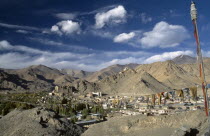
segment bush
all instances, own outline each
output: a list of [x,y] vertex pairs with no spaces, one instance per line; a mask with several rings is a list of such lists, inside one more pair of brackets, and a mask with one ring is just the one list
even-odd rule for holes
[[78,121],[77,117],[75,116],[71,118],[71,122],[74,123]]

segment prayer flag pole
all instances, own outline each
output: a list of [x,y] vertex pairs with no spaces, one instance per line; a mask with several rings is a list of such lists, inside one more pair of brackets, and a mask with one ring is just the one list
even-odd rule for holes
[[204,66],[202,56],[200,43],[198,31],[197,24],[197,10],[195,6],[195,3],[193,2],[191,2],[191,9],[190,11],[191,15],[191,19],[193,23],[194,27],[194,36],[196,40],[197,48],[197,61],[199,68],[199,72],[200,76],[199,74],[201,80],[203,93],[204,98],[204,102],[205,108],[206,116],[209,116],[209,104],[207,90],[206,85],[207,85],[206,83],[204,71]]

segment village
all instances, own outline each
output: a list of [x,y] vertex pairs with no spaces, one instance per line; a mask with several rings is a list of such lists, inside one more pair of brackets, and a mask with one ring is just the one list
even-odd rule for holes
[[49,107],[53,109],[62,115],[66,116],[70,120],[74,122],[79,125],[88,127],[91,124],[97,123],[106,120],[115,116],[126,116],[142,114],[146,116],[150,116],[169,115],[173,114],[187,111],[191,110],[204,109],[203,104],[204,100],[202,96],[197,96],[197,87],[185,88],[180,90],[176,90],[169,92],[164,92],[156,94],[149,95],[143,96],[109,96],[105,95],[101,92],[90,92],[85,94],[81,94],[75,91],[73,87],[60,87],[56,86],[54,90],[45,97],[38,101],[45,105],[43,106]]

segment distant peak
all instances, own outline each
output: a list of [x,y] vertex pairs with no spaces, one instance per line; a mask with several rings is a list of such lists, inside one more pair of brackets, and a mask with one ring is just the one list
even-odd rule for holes
[[192,58],[194,57],[187,55],[182,55],[184,54],[180,55],[174,58]]
[[47,67],[47,66],[40,64],[38,65],[33,65],[29,67],[35,68],[46,67]]
[[186,64],[195,63],[196,59],[197,58],[187,55],[180,55],[171,60],[173,61],[177,64]]

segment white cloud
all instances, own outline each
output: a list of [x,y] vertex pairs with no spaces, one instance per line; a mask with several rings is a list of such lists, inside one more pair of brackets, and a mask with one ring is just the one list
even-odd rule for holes
[[59,22],[55,25],[52,26],[51,31],[54,32],[55,32],[61,35],[64,34],[68,35],[69,34],[75,33],[79,34],[81,30],[80,29],[80,24],[78,22],[74,22],[71,20],[66,20],[68,21],[63,21]]
[[184,41],[185,39],[189,38],[189,36],[188,32],[184,26],[178,25],[171,25],[166,22],[160,21],[162,22],[157,23],[153,29],[152,31],[146,32],[142,35],[144,35],[140,40],[140,42],[144,48],[161,47],[159,48],[174,47],[180,45],[180,43]]
[[40,38],[34,38],[30,37],[29,39],[42,44],[47,45],[57,46],[63,48],[67,49],[71,49],[71,51],[83,52],[87,51],[91,51],[92,49],[82,46],[77,45],[73,45],[61,42],[62,41],[56,41],[48,39]]
[[[62,59],[71,58],[69,59],[79,58],[81,59],[86,57],[89,56],[90,56],[90,54],[86,55],[74,53],[68,52],[55,52],[45,51],[29,47],[21,45],[11,45],[8,41],[4,40],[5,41],[0,41],[0,51],[7,51],[22,52],[32,55],[41,55],[48,56],[53,58],[57,57],[55,58],[64,58]],[[56,57],[53,57],[54,56]]]
[[59,13],[55,14],[55,17],[59,18],[57,19],[67,20],[71,20],[76,18],[77,14],[75,13]]
[[57,25],[53,25],[55,26],[52,26],[51,30],[52,32],[56,32],[59,31],[59,27]]
[[4,40],[2,41],[0,41],[0,50],[8,50],[12,49],[12,47],[8,41]]
[[193,52],[189,50],[185,51],[179,51],[171,52],[167,52],[157,55],[152,56],[145,60],[145,63],[150,63],[160,61],[170,60],[180,55],[193,55]]
[[16,45],[16,46],[11,45],[8,41],[2,40],[4,41],[0,41],[0,50],[7,51],[17,51],[26,52],[34,54],[42,54],[47,52],[36,49],[20,45]]
[[19,29],[26,30],[37,31],[41,31],[41,32],[45,30],[46,29],[40,28],[29,26],[16,25],[3,23],[0,23],[0,27],[3,27],[13,29]]
[[144,60],[146,55],[147,56],[151,54],[146,52],[140,51],[117,51],[107,52],[103,51],[91,50],[85,52],[75,53],[71,51],[73,50],[69,50],[65,52],[59,52],[45,51],[25,46],[21,45],[12,45],[7,41],[0,41],[0,51],[4,51],[3,52],[0,56],[1,67],[4,68],[21,68],[26,67],[31,65],[35,65],[42,64],[51,67],[59,68],[63,68],[80,69],[90,71],[96,71],[114,64],[139,63],[141,63],[143,59]]
[[135,33],[133,32],[129,32],[131,33],[124,33],[120,34],[115,37],[114,37],[113,41],[119,43],[126,42],[132,39],[133,37],[134,39]]
[[29,31],[23,30],[18,30],[15,32],[25,34],[31,33]]
[[103,29],[90,29],[92,30],[87,30],[87,32],[89,32],[95,36],[98,36],[104,38],[111,39],[115,36],[112,32],[101,30]]
[[188,50],[185,51],[167,52],[157,55],[153,53],[142,51],[104,51],[90,50],[86,52],[79,53],[77,52],[75,53],[70,50],[63,52],[55,52],[37,49],[21,45],[12,45],[7,41],[0,41],[0,49],[3,53],[0,54],[0,60],[2,68],[9,68],[11,69],[27,67],[27,66],[34,65],[42,64],[47,66],[61,69],[62,68],[77,69],[89,71],[96,71],[107,67],[116,64],[140,63],[151,63],[157,61],[162,61],[172,59],[177,56],[184,54],[185,55],[192,55],[192,51]]
[[145,13],[141,13],[140,16],[141,22],[145,24],[152,21],[152,17],[147,16],[147,14]]
[[97,13],[95,16],[96,23],[95,26],[97,29],[102,28],[107,24],[118,24],[124,22],[125,22],[127,10],[126,12],[125,8],[121,5],[118,6],[106,12]]

